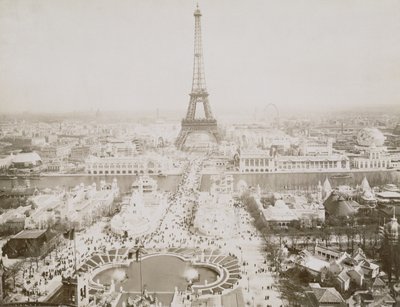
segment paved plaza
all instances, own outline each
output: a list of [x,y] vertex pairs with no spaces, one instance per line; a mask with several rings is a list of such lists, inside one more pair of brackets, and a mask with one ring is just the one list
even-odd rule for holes
[[[255,306],[283,306],[276,287],[276,280],[266,259],[265,244],[252,224],[251,218],[244,208],[240,207],[231,223],[236,224],[236,234],[230,238],[222,238],[205,236],[193,231],[192,223],[194,218],[194,212],[198,199],[203,158],[194,158],[190,162],[175,193],[170,195],[168,207],[165,215],[159,222],[157,230],[140,238],[145,249],[160,250],[160,251],[173,248],[190,248],[202,251],[218,251],[224,254],[236,256],[239,260],[241,277],[236,287],[242,290],[246,302]],[[62,240],[55,250],[54,250],[43,259],[30,259],[23,264],[15,279],[16,286],[13,292],[11,301],[44,301],[53,290],[60,286],[62,276],[66,277],[73,275],[75,263],[72,240]],[[78,268],[92,255],[101,251],[123,248],[131,248],[135,246],[135,238],[120,236],[112,233],[108,228],[109,221],[103,219],[83,231],[76,233],[77,266]]]

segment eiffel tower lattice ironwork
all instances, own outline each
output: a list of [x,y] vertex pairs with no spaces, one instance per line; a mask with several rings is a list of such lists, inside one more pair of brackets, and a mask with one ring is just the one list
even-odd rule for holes
[[[192,89],[190,95],[190,100],[186,116],[181,123],[181,130],[176,141],[177,148],[181,149],[185,149],[185,143],[189,135],[194,132],[205,132],[217,143],[219,142],[220,138],[218,131],[217,122],[212,113],[208,98],[208,93],[206,87],[203,54],[201,32],[201,13],[197,5],[197,8],[194,13],[195,21],[194,59],[193,70]],[[196,118],[196,109],[198,104],[203,104],[204,112],[204,118]]]

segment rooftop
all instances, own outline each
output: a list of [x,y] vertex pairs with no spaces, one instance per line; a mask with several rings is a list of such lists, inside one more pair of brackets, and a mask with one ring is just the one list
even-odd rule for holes
[[43,235],[47,230],[45,229],[41,230],[23,230],[12,237],[14,239],[34,239],[39,237]]
[[387,191],[384,191],[376,193],[376,196],[384,198],[400,198],[400,194],[399,192]]
[[332,193],[324,203],[325,208],[331,216],[341,216],[346,217],[355,213],[360,206],[358,203],[352,200],[347,200],[342,196],[337,193]]
[[14,156],[13,158],[13,162],[16,163],[17,163],[36,162],[41,160],[40,156],[35,152],[31,152],[27,153],[20,153]]
[[283,161],[296,162],[319,161],[326,162],[331,161],[335,162],[336,161],[348,160],[349,159],[345,156],[339,155],[329,155],[325,156],[321,155],[322,156],[281,156],[277,157],[278,162],[279,161]]
[[317,258],[309,253],[305,252],[303,256],[302,257],[301,265],[316,272],[320,272],[324,267],[329,267],[329,262]]
[[345,302],[343,298],[340,294],[335,288],[330,288],[314,287],[313,286],[312,291],[315,296],[315,297],[320,304],[335,303],[343,303]]
[[297,220],[298,218],[294,212],[282,201],[281,202],[277,201],[274,206],[270,206],[262,211],[267,221],[288,221]]

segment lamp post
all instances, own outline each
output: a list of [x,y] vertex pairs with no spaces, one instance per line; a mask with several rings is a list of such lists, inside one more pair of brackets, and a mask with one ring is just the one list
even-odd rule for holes
[[[141,293],[140,297],[141,295],[141,301],[143,298],[143,288],[142,273],[142,262],[141,255],[138,256],[141,258],[139,259],[140,263],[139,261],[140,271],[140,287]],[[141,250],[140,249],[142,247],[139,247],[139,254],[140,254]]]
[[362,238],[362,243],[363,249],[365,249],[366,239],[366,226],[364,223],[362,226],[362,235],[363,233]]
[[140,294],[141,302],[143,299],[143,289],[142,270],[142,259],[141,255],[143,247],[144,247],[142,243],[138,238],[136,241],[136,261],[139,262],[139,268],[140,286]]

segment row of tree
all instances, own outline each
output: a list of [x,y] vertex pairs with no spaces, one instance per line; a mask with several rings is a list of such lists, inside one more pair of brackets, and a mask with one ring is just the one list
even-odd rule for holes
[[[308,248],[310,244],[314,244],[317,240],[328,246],[333,243],[343,250],[354,250],[356,245],[360,245],[369,256],[374,257],[380,241],[378,228],[379,224],[379,219],[375,217],[367,219],[362,215],[346,219],[346,223],[337,224],[335,225],[323,224],[321,227],[309,228],[300,227],[299,221],[294,221],[290,223],[288,228],[274,227],[267,222],[254,197],[249,192],[242,195],[241,200],[245,207],[252,217],[254,225],[267,241],[270,242],[279,239],[279,244],[285,243],[296,249],[301,248]],[[363,224],[359,223],[368,219],[369,223]]]

